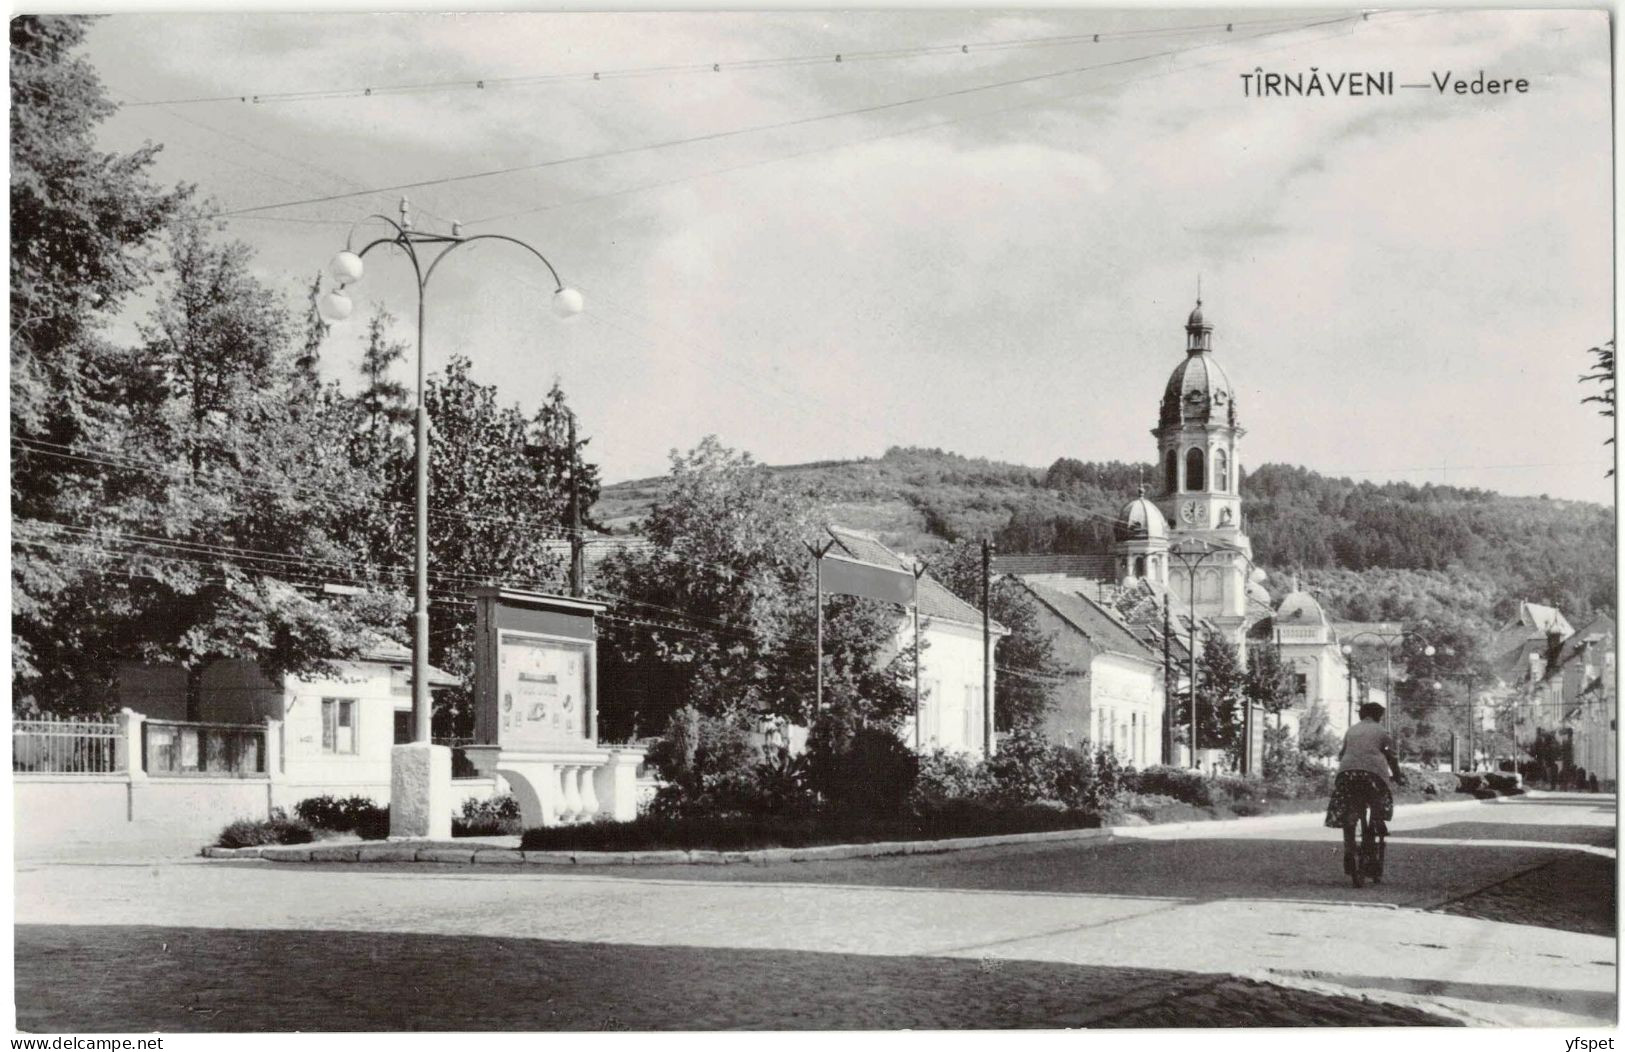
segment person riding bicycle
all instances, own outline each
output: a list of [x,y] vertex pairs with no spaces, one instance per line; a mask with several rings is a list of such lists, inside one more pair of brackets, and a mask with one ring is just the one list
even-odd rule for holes
[[1339,769],[1324,824],[1328,827],[1344,829],[1350,840],[1356,824],[1369,806],[1375,819],[1375,834],[1385,836],[1387,832],[1386,824],[1393,817],[1393,799],[1390,780],[1403,783],[1404,778],[1394,750],[1392,738],[1382,724],[1385,709],[1381,704],[1370,702],[1359,707],[1360,721],[1346,732],[1339,757]]

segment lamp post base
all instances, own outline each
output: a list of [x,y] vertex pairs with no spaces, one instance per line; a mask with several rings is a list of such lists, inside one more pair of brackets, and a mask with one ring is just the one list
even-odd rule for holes
[[391,756],[390,838],[450,839],[453,803],[451,796],[451,751],[450,747],[421,743],[394,745]]

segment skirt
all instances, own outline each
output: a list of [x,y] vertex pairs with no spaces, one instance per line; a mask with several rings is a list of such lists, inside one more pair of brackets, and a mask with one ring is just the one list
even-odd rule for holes
[[1326,827],[1345,828],[1356,824],[1368,804],[1374,805],[1377,819],[1385,824],[1393,818],[1393,801],[1391,791],[1381,777],[1368,771],[1353,770],[1338,772],[1324,823]]

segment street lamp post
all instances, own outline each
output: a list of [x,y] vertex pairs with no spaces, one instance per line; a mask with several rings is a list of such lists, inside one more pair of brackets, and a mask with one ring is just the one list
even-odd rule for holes
[[[425,377],[425,314],[427,285],[442,261],[459,247],[483,241],[504,241],[526,250],[543,264],[554,281],[553,310],[561,317],[570,317],[583,310],[582,294],[563,285],[554,266],[537,249],[517,238],[499,234],[462,235],[460,224],[454,223],[449,235],[414,229],[408,201],[403,196],[399,205],[399,220],[375,213],[352,225],[344,248],[328,264],[328,274],[336,286],[317,301],[322,319],[333,324],[349,318],[354,306],[344,289],[363,278],[365,256],[376,247],[391,246],[402,250],[411,264],[417,287],[417,389],[415,423],[415,468],[416,472],[415,521],[414,610],[412,616],[412,703],[414,744],[429,745],[432,739],[428,665],[429,631],[428,598],[428,519],[429,463],[428,415],[424,401]],[[369,241],[357,251],[354,247],[357,228],[372,219],[387,225],[392,233]],[[433,826],[417,834],[428,836]],[[406,809],[392,807],[392,815]],[[392,836],[397,833],[392,820]]]
[[[1198,539],[1187,543],[1202,546],[1199,551],[1183,551],[1176,547],[1170,547],[1168,554],[1178,559],[1185,568],[1189,603],[1189,678],[1191,726],[1191,768],[1199,768],[1197,719],[1196,592],[1196,571],[1208,559],[1215,556],[1239,556],[1247,562],[1255,575],[1260,573],[1243,549],[1222,545],[1218,545]],[[1243,753],[1247,765],[1250,769],[1252,734],[1253,705],[1250,696],[1246,703],[1244,732],[1246,736]]]
[[[1385,660],[1384,675],[1384,695],[1387,711],[1384,718],[1392,728],[1392,714],[1394,706],[1391,684],[1391,645],[1406,638],[1404,632],[1385,633],[1372,630],[1367,630],[1349,636],[1340,649],[1348,660],[1352,678],[1352,656],[1355,649],[1354,644],[1363,637],[1370,637],[1382,643]],[[1424,655],[1431,657],[1436,653],[1436,648],[1424,642]]]

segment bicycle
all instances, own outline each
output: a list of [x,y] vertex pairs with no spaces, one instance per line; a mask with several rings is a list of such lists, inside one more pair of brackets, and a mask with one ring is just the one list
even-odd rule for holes
[[1374,883],[1381,883],[1385,856],[1386,832],[1377,812],[1378,805],[1368,800],[1361,808],[1357,824],[1344,827],[1344,872],[1351,877],[1353,887],[1361,888],[1368,877]]

